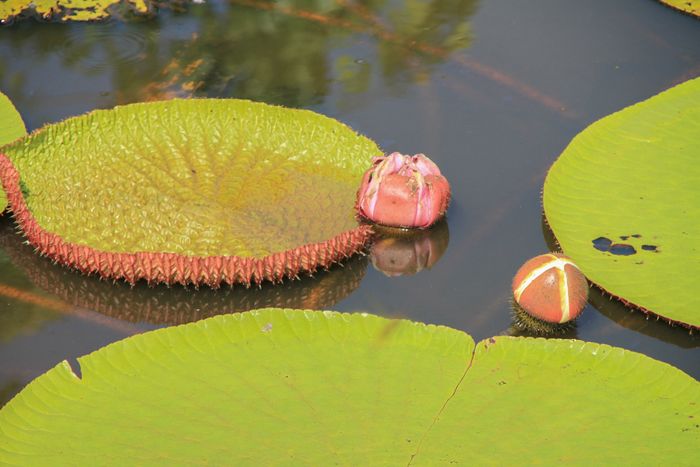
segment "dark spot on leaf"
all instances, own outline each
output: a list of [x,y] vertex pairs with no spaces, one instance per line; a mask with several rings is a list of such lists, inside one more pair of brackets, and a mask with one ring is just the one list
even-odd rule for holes
[[609,239],[605,237],[599,237],[591,241],[592,242],[594,247],[595,248],[600,251],[609,251],[612,241]]
[[640,234],[632,234],[631,237],[636,238],[640,238],[643,236]]
[[655,245],[650,245],[646,244],[641,246],[642,250],[658,252],[657,246]]
[[618,237],[622,240],[626,240],[630,237],[626,235],[625,235]]
[[500,386],[507,384],[505,381],[502,380],[497,383]]
[[637,253],[636,249],[632,245],[626,244],[614,244],[610,247],[609,252],[615,255],[622,255],[627,256],[632,255]]
[[492,336],[490,339],[489,337],[489,341],[491,344],[495,344],[496,342],[494,338]]

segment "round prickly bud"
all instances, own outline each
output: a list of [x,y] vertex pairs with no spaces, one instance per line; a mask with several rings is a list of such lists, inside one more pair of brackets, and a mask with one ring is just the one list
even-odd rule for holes
[[588,285],[585,277],[576,265],[568,258],[560,254],[552,254],[539,255],[527,261],[518,271],[513,279],[512,286],[514,297],[517,304],[528,313],[537,318],[550,323],[565,323],[578,317],[586,304],[588,291]]
[[429,158],[422,154],[410,156],[395,152],[387,156],[375,158],[373,165],[364,175],[357,197],[356,207],[360,216],[379,224],[396,227],[415,228],[427,228],[443,217],[449,203],[450,193],[449,184],[436,165]]

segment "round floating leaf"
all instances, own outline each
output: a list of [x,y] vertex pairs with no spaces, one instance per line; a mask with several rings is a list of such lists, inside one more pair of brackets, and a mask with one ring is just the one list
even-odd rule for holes
[[545,215],[564,253],[571,257],[590,280],[606,291],[637,307],[690,327],[700,327],[700,295],[696,292],[700,279],[700,136],[700,79],[695,79],[596,122],[576,137],[551,168],[545,182],[543,199]]
[[660,0],[662,3],[680,11],[684,12],[697,17],[700,17],[700,0]]
[[3,149],[5,157],[0,157],[0,174],[13,211],[30,242],[57,262],[106,277],[172,283],[250,283],[296,276],[299,271],[325,267],[361,249],[371,232],[368,226],[358,227],[354,214],[355,194],[363,173],[373,157],[381,153],[375,144],[338,122],[309,111],[287,109],[246,101],[201,99],[136,104],[105,111],[97,111],[47,127]]
[[31,383],[0,412],[0,462],[55,465],[77,461],[124,465],[156,463],[250,465],[433,465],[443,463],[605,463],[613,460],[628,463],[693,463],[700,434],[700,384],[677,369],[629,351],[580,341],[501,337],[484,341],[476,349],[469,335],[447,328],[357,314],[269,309],[217,317],[179,327],[164,329],[126,339],[78,360],[83,374],[78,378],[65,361]]

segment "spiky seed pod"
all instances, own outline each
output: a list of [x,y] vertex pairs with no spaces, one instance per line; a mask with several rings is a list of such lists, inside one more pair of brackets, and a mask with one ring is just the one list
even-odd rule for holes
[[576,328],[576,320],[563,323],[551,323],[535,317],[527,312],[513,300],[511,304],[512,314],[512,328],[518,331],[518,335],[549,337],[566,337],[567,334],[571,334]]
[[357,197],[356,206],[359,216],[375,223],[394,227],[417,228],[427,228],[443,217],[448,206],[450,197],[450,186],[435,163],[423,154],[409,156],[395,152],[387,156],[375,158],[372,167],[365,172]]
[[513,295],[516,302],[522,309],[541,320],[552,323],[565,323],[578,317],[586,304],[588,291],[588,285],[585,277],[576,265],[568,258],[560,254],[550,253],[537,256],[529,260],[519,269],[514,278],[512,284]]

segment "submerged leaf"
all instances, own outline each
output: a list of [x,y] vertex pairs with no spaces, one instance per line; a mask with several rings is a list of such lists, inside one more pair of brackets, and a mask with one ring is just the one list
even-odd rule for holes
[[551,168],[544,185],[543,201],[546,218],[565,254],[571,257],[590,280],[606,291],[637,307],[689,327],[700,328],[700,296],[697,292],[700,275],[700,167],[698,163],[700,151],[700,77],[600,120],[578,135]]
[[338,261],[362,248],[371,230],[358,226],[354,216],[355,193],[365,168],[380,151],[375,144],[336,121],[309,111],[286,109],[248,101],[204,99],[136,104],[80,116],[47,127],[2,150],[6,157],[0,157],[0,174],[18,222],[31,243],[58,262],[106,277],[167,282],[218,284],[282,279]]
[[121,465],[158,463],[232,465],[396,465],[551,463],[692,463],[697,449],[700,384],[675,368],[630,351],[580,341],[501,337],[484,341],[475,348],[472,338],[457,330],[361,314],[268,309],[215,318],[131,337],[80,359],[81,377],[77,377],[65,361],[34,381],[0,411],[0,463],[57,465],[76,461]]
[[151,0],[9,0],[0,2],[0,23],[8,22],[20,15],[33,12],[43,19],[59,19],[63,21],[84,21],[101,20],[110,16],[110,9],[120,5],[128,6],[134,12],[143,14],[148,12],[151,4]]

